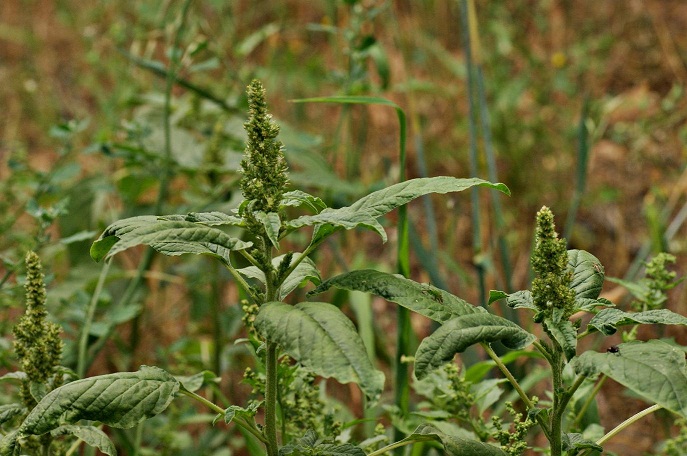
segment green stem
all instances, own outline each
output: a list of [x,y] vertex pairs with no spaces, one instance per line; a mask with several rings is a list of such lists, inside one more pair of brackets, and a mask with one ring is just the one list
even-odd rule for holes
[[553,388],[553,408],[551,414],[550,433],[549,440],[550,444],[551,456],[562,456],[562,417],[564,410],[564,394],[564,387],[562,375],[562,361],[560,352],[556,350],[553,356],[553,362],[551,363]]
[[89,334],[97,306],[111,263],[110,261],[106,261],[101,270],[96,287],[90,300],[79,341],[78,349],[77,366],[76,372],[80,378],[84,378],[87,369],[86,366],[86,358]]
[[266,341],[266,373],[265,396],[265,426],[264,430],[266,439],[267,452],[268,456],[278,456],[278,450],[276,414],[277,402],[277,384],[278,380],[277,375],[277,346],[275,342]]
[[[602,445],[620,432],[624,429],[628,427],[635,422],[642,418],[663,408],[660,404],[656,404],[630,417],[611,430],[598,440],[595,442],[599,445]],[[583,456],[591,453],[592,450],[588,450],[587,452],[583,453]]]
[[608,377],[604,375],[602,375],[589,396],[581,408],[579,412],[575,418],[573,422],[574,427],[579,425],[584,415],[591,404],[594,400],[603,385]]

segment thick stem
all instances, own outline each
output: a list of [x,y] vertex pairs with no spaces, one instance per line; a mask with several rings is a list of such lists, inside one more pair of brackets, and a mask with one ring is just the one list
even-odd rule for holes
[[277,402],[277,362],[277,346],[275,342],[266,341],[266,375],[265,398],[265,426],[264,431],[266,439],[267,451],[268,456],[278,456],[278,450],[276,414]]
[[562,364],[561,353],[556,349],[551,364],[552,369],[553,389],[553,408],[551,416],[551,423],[550,427],[551,433],[549,437],[551,453],[551,456],[562,456],[562,418],[567,401],[563,399],[565,394],[562,373],[563,368]]

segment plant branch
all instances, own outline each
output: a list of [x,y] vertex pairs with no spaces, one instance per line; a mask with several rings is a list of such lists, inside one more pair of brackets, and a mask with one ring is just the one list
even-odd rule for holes
[[86,358],[88,343],[88,338],[97,306],[111,263],[109,260],[104,263],[86,313],[86,317],[83,325],[78,347],[77,366],[76,371],[79,378],[84,378],[86,371]]

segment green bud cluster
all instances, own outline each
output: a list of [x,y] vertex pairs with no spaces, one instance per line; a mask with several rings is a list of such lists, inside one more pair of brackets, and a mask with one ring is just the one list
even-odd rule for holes
[[41,262],[37,254],[29,251],[25,260],[27,270],[25,287],[26,305],[25,313],[14,327],[13,332],[15,337],[14,350],[20,362],[22,370],[26,373],[27,379],[22,389],[22,396],[27,406],[35,403],[27,388],[30,383],[46,383],[54,373],[55,368],[60,362],[63,347],[63,343],[60,337],[60,329],[59,325],[47,321],[46,294]]
[[523,420],[523,414],[516,412],[511,402],[506,402],[506,409],[513,418],[513,432],[507,429],[503,430],[503,424],[501,418],[493,415],[492,422],[495,428],[494,438],[501,444],[503,450],[510,456],[521,456],[527,449],[526,437],[529,431],[536,423],[529,416]]
[[647,289],[646,298],[641,301],[638,310],[649,310],[660,309],[664,307],[667,300],[667,291],[675,287],[681,281],[675,280],[676,273],[667,269],[667,264],[674,264],[676,260],[675,256],[667,253],[659,253],[646,264],[646,276],[645,281]]
[[555,309],[560,309],[562,318],[567,318],[574,313],[575,295],[571,288],[572,278],[572,272],[567,267],[568,258],[565,240],[559,239],[555,229],[554,216],[550,209],[544,206],[537,214],[536,220],[535,243],[534,252],[532,256],[532,265],[536,275],[532,285],[532,293],[534,304],[539,312],[538,320],[552,316]]
[[247,89],[249,108],[249,119],[244,125],[248,138],[244,157],[240,164],[243,174],[240,183],[242,194],[249,204],[249,211],[278,212],[284,191],[288,183],[287,166],[283,151],[283,144],[276,139],[279,133],[279,126],[272,121],[272,116],[268,113],[264,87],[259,80],[253,80]]

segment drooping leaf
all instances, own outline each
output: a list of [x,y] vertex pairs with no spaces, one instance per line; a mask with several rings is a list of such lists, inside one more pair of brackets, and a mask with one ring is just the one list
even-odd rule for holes
[[61,425],[75,423],[80,420],[98,421],[113,427],[130,428],[142,421],[165,410],[179,389],[179,382],[167,372],[156,367],[142,366],[140,370],[135,372],[124,372],[92,377],[68,383],[48,393],[34,408],[25,419],[20,428],[21,433],[25,435],[32,434],[39,435],[50,431]]
[[265,229],[265,233],[274,247],[278,249],[279,247],[279,233],[281,226],[281,221],[278,213],[273,212],[267,213],[260,211],[254,213],[257,220],[262,224]]
[[166,221],[154,216],[140,216],[118,221],[109,226],[100,237],[91,247],[91,257],[97,261],[111,257],[115,254],[134,246],[142,244],[150,246],[161,253],[168,255],[195,254],[209,254],[229,262],[229,252],[249,248],[252,244],[232,237],[219,229],[204,224],[185,221]]
[[[278,298],[283,299],[299,286],[304,286],[307,282],[311,282],[317,285],[322,281],[316,265],[309,257],[305,257],[284,281],[278,291]],[[237,270],[238,272],[248,278],[256,279],[265,284],[265,275],[258,267],[251,266]],[[278,268],[284,258],[285,254],[273,258],[272,262],[275,268]],[[299,253],[294,253],[292,262],[297,260],[301,254]]]
[[374,230],[386,241],[386,233],[377,220],[381,216],[421,196],[432,193],[446,194],[445,193],[462,191],[475,186],[485,186],[509,194],[508,188],[503,184],[494,184],[484,180],[475,178],[462,179],[446,176],[413,179],[398,183],[372,193],[360,199],[350,206],[337,209],[328,208],[316,215],[303,216],[287,222],[288,227],[295,229],[299,227],[326,224],[345,229],[352,229],[358,227],[366,227]]
[[507,456],[506,452],[495,446],[475,440],[465,439],[448,435],[440,431],[435,427],[429,424],[425,424],[418,427],[412,435],[408,436],[405,440],[421,441],[432,440],[440,442],[443,446],[445,451],[444,455],[453,456]]
[[245,226],[245,221],[240,217],[217,211],[199,213],[193,212],[183,215],[167,215],[158,217],[159,220],[168,221],[183,221],[203,224],[209,226]]
[[313,212],[317,214],[327,207],[323,200],[318,197],[309,194],[299,190],[287,192],[282,196],[281,206],[282,208],[289,207],[306,207]]
[[360,291],[373,294],[395,303],[438,322],[442,323],[458,316],[475,313],[487,313],[483,308],[472,305],[461,299],[445,291],[430,285],[418,283],[398,275],[367,269],[348,272],[326,280],[315,289],[307,294],[312,295],[324,292],[333,287],[353,291]]
[[0,376],[0,382],[8,381],[13,382],[18,384],[27,379],[27,377],[26,373],[19,371],[13,371],[15,372],[10,372]]
[[573,270],[573,279],[570,287],[575,290],[576,298],[582,298],[595,299],[599,297],[603,284],[605,275],[603,266],[595,256],[586,251],[573,249],[568,251],[568,269]]
[[286,353],[311,371],[323,377],[332,377],[342,383],[355,382],[370,399],[376,400],[382,392],[384,381],[384,374],[376,370],[367,356],[366,350],[352,322],[336,307],[330,304],[317,302],[303,302],[294,306],[279,302],[271,302],[261,306],[255,321],[255,328],[265,337],[281,345]]
[[63,425],[51,431],[51,435],[55,437],[62,435],[72,435],[82,440],[90,446],[97,448],[101,452],[109,456],[116,456],[117,452],[114,444],[103,431],[94,426]]
[[610,308],[602,310],[590,320],[587,327],[589,331],[597,330],[606,335],[612,335],[617,331],[617,327],[622,325],[643,324],[685,325],[687,325],[687,318],[681,315],[666,309],[651,310],[633,313],[625,312],[615,308]]
[[602,373],[628,388],[651,402],[657,403],[665,408],[681,415],[687,418],[687,365],[685,361],[685,353],[682,349],[658,340],[651,340],[647,342],[634,341],[618,345],[616,352],[600,352],[588,351],[579,356],[574,365],[576,371],[581,374],[589,376]]
[[563,451],[568,451],[588,449],[592,449],[598,451],[603,451],[602,447],[591,440],[585,438],[582,434],[578,433],[564,433],[562,436]]
[[424,378],[428,373],[453,359],[454,355],[477,343],[501,341],[507,348],[516,349],[521,349],[532,343],[537,338],[514,323],[502,317],[486,313],[478,313],[460,316],[448,321],[421,342],[415,356],[415,373],[418,379]]

